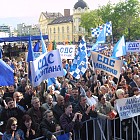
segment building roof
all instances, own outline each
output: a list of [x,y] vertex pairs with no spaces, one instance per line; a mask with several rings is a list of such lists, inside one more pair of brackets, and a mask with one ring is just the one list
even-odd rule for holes
[[62,16],[64,17],[60,17],[56,19],[55,19],[50,23],[48,25],[58,24],[63,23],[73,22],[73,16]]
[[77,0],[79,1],[75,3],[74,8],[75,9],[79,8],[79,7],[83,9],[86,7],[88,7],[86,3],[87,2],[85,2],[82,0]]
[[58,12],[59,13],[54,13],[42,12],[43,15],[48,19],[52,19],[60,17],[64,16],[62,14]]

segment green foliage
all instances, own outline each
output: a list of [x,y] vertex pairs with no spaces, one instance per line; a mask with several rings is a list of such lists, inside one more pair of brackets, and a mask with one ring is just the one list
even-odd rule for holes
[[98,10],[93,10],[95,11],[92,11],[88,13],[83,13],[81,16],[81,25],[79,25],[83,27],[87,30],[85,31],[88,31],[89,35],[90,33],[91,35],[90,30],[93,26],[94,28],[100,25],[100,24],[104,24],[103,23],[102,19],[98,16]]
[[[110,2],[106,5],[101,7],[97,7],[99,8],[88,13],[83,14],[81,17],[81,26],[85,28],[89,33],[91,28],[95,28],[102,24],[107,22],[108,21],[112,21],[113,29],[113,37],[119,39],[123,34],[127,40],[134,40],[140,38],[140,2],[137,0],[128,0],[124,2],[122,2],[122,1],[116,4],[111,4]],[[90,36],[90,33],[89,34]]]

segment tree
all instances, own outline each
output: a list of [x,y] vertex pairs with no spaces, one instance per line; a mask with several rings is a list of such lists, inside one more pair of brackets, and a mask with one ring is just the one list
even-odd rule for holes
[[94,28],[102,24],[103,24],[103,22],[99,15],[98,14],[98,10],[94,10],[94,11],[87,12],[82,14],[81,17],[81,25],[79,25],[86,29],[87,32],[88,30],[88,35],[92,34],[90,32],[92,31],[89,29]]
[[140,35],[140,2],[137,0],[128,0],[124,2],[122,2],[122,1],[116,4],[111,4],[110,1],[107,5],[103,6],[100,6],[99,8],[88,13],[83,14],[81,17],[81,26],[85,28],[86,28],[87,31],[90,31],[91,27],[95,28],[102,24],[107,22],[108,21],[112,21],[113,31],[113,37],[119,39],[123,34],[127,40],[133,40],[138,39],[138,38]]
[[[131,40],[131,39],[135,38],[134,34],[131,34],[131,31],[132,27],[134,31],[134,27],[136,30],[137,25],[138,27],[137,21],[139,21],[140,7],[139,9],[140,3],[136,0],[129,0],[126,2],[119,2],[114,8],[114,12],[112,13],[112,17],[115,17],[112,19],[113,25],[113,35],[118,38],[119,37],[123,35],[125,35],[127,39],[127,40]],[[135,24],[135,27],[134,26]]]

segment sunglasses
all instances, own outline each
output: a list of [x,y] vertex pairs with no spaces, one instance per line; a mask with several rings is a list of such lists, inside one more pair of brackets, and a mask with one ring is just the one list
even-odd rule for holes
[[12,124],[12,126],[17,126],[17,124]]

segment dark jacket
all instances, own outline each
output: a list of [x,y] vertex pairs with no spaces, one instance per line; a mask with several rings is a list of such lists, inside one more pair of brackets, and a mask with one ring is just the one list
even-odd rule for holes
[[64,107],[63,106],[59,106],[57,103],[53,108],[52,110],[53,110],[54,117],[55,117],[58,122],[60,118],[60,117],[64,112]]
[[21,116],[25,115],[24,114],[19,108],[15,107],[16,108],[8,109],[10,108],[7,109],[3,108],[0,118],[1,121],[5,121],[4,122],[5,125],[7,121],[10,117],[14,117],[18,120],[18,124],[21,124]]
[[131,81],[129,85],[133,88],[133,87],[137,87],[137,85],[134,80],[132,81]]
[[[29,137],[26,137],[27,129],[28,128],[24,126],[21,128],[24,133],[24,136],[26,140],[31,140],[36,138],[37,137],[35,132],[35,134],[34,136],[31,130],[29,132]],[[33,128],[33,130],[34,130],[34,129]]]
[[48,122],[46,118],[43,118],[42,123],[41,121],[40,127],[42,135],[49,139],[51,139],[52,136],[55,131],[56,121],[55,120],[52,122]]
[[38,128],[43,118],[43,117],[45,110],[43,107],[40,107],[39,111],[35,110],[33,107],[31,108],[27,111],[27,114],[31,116],[33,124],[34,124],[36,128]]
[[75,130],[79,130],[82,126],[82,122],[80,122],[77,120],[74,122],[72,121],[74,117],[74,116],[73,112],[70,117],[64,113],[64,115],[63,113],[61,117],[60,118],[60,124],[65,132],[70,132],[74,129]]
[[96,118],[97,116],[97,112],[95,111],[90,111],[88,115],[85,113],[88,107],[88,106],[87,104],[85,108],[83,108],[80,104],[79,102],[75,107],[74,110],[74,112],[79,112],[83,115],[82,120],[83,121],[89,120],[91,116],[92,117]]

